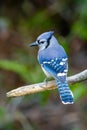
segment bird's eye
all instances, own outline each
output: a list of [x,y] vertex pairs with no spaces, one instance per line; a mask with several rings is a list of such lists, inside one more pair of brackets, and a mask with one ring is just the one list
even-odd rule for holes
[[39,42],[42,44],[44,44],[44,41]]

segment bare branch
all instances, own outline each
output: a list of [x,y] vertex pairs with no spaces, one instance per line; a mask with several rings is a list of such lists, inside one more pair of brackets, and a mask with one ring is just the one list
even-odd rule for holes
[[[38,92],[42,92],[46,90],[50,90],[58,88],[56,86],[56,85],[55,81],[49,81],[47,84],[43,82],[44,83],[40,83],[24,86],[20,87],[16,89],[12,90],[7,93],[7,97],[14,97],[21,96],[29,94],[37,93]],[[87,80],[87,69],[75,75],[68,77],[67,76],[67,80],[69,84],[73,84],[84,81],[85,80]]]

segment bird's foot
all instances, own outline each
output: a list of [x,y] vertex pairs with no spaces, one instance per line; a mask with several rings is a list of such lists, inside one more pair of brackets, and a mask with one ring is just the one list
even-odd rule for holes
[[48,80],[47,76],[44,81],[44,83],[47,87]]

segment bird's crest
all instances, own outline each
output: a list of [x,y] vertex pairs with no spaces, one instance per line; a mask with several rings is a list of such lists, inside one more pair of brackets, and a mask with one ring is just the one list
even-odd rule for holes
[[48,31],[50,32],[46,32],[40,35],[37,39],[37,40],[44,39],[50,39],[52,36],[54,32],[55,31]]

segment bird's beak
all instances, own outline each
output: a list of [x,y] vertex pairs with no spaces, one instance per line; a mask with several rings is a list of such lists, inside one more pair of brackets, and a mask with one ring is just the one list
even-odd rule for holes
[[28,45],[30,46],[30,47],[39,45],[35,42],[32,43]]

